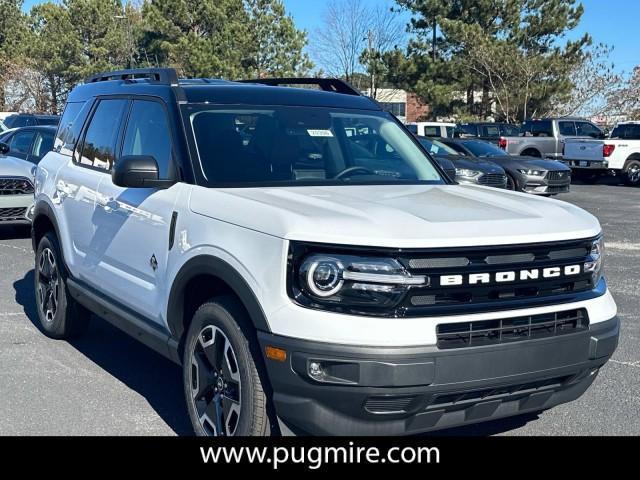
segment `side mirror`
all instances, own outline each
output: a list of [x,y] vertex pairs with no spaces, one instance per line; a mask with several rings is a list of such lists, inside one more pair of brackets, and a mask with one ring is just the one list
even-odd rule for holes
[[1,155],[5,155],[10,152],[10,147],[5,143],[1,143],[0,141],[0,153]]
[[159,168],[157,162],[153,156],[135,155],[121,157],[116,163],[112,172],[112,181],[114,185],[125,188],[168,188],[176,182],[170,180],[159,180]]

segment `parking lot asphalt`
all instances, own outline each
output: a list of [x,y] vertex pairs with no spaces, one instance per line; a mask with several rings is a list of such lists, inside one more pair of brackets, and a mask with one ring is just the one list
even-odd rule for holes
[[[16,229],[0,226],[0,435],[188,435],[192,433],[183,399],[180,368],[99,319],[94,319],[86,336],[71,343],[48,339],[37,329],[33,287],[33,256],[28,229]],[[583,207],[598,217],[605,231],[607,252],[606,273],[610,287],[618,304],[622,327],[619,347],[611,361],[604,367],[593,385],[579,400],[534,416],[492,422],[440,432],[447,435],[640,435],[640,244],[640,188],[619,187],[613,179],[596,185],[572,185],[572,193],[557,197]]]

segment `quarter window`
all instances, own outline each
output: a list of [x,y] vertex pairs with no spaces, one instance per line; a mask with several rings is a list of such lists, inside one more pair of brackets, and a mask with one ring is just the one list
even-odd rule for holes
[[115,150],[119,127],[123,113],[127,104],[127,100],[121,99],[116,99],[112,100],[101,100],[91,120],[85,136],[82,148],[82,154],[76,161],[83,165],[90,166],[108,171],[112,169],[115,159]]
[[168,179],[172,166],[172,157],[171,136],[164,108],[160,103],[153,101],[134,100],[124,139],[122,156],[135,155],[153,156],[158,164],[161,179]]

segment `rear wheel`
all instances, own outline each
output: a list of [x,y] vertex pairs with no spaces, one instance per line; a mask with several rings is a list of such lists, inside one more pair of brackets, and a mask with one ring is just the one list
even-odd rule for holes
[[540,158],[542,157],[541,153],[537,150],[533,149],[527,149],[521,153],[521,156],[528,156],[533,157]]
[[59,339],[77,337],[85,332],[90,318],[90,312],[72,298],[69,293],[66,283],[66,276],[58,243],[56,238],[52,233],[48,233],[40,241],[36,254],[35,277],[35,285],[36,303],[40,325],[45,334],[50,337]]
[[234,297],[220,297],[204,304],[196,312],[187,333],[183,362],[184,388],[189,415],[195,432],[198,436],[265,436],[270,434],[270,424],[267,412],[267,398],[259,373],[260,358],[250,339],[246,314]]
[[625,184],[629,186],[636,186],[640,185],[640,160],[631,160],[626,163],[623,173],[622,177]]

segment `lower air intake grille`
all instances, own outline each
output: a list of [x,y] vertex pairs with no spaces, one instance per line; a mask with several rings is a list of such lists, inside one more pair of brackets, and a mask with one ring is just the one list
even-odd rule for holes
[[415,396],[381,396],[377,397],[370,397],[365,404],[365,410],[371,413],[378,414],[385,414],[402,413],[406,412],[410,404],[414,400]]
[[514,342],[555,336],[583,331],[589,328],[588,316],[585,309],[578,309],[561,312],[495,320],[441,324],[437,326],[437,345],[439,349],[451,349]]
[[0,222],[7,221],[24,220],[26,213],[27,208],[0,208]]

